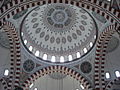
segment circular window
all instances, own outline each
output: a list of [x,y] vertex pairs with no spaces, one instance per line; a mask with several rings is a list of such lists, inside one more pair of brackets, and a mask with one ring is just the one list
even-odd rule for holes
[[89,52],[95,43],[97,35],[97,29],[95,21],[93,19],[89,13],[85,10],[84,9],[73,5],[67,4],[53,3],[55,4],[50,4],[39,6],[30,11],[25,17],[22,24],[21,25],[21,38],[25,47],[26,47],[28,51],[32,52],[35,56],[40,58],[44,61],[54,62],[60,63],[69,62],[78,59],[76,58],[81,58],[81,57]]

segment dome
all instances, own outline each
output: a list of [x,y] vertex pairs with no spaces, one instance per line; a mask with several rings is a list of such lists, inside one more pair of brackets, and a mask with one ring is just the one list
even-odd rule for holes
[[120,89],[120,27],[120,12],[119,8],[120,0],[0,0],[0,62],[0,90],[116,90]]
[[22,24],[21,25],[21,36],[23,44],[24,44],[28,51],[32,52],[34,55],[44,60],[44,61],[55,62],[61,62],[61,63],[65,62],[72,61],[85,55],[90,51],[94,44],[96,40],[97,33],[97,29],[96,24],[93,18],[92,17],[87,11],[80,7],[75,6],[70,4],[65,4],[56,3],[52,4],[51,4],[39,6],[30,11],[25,17]]

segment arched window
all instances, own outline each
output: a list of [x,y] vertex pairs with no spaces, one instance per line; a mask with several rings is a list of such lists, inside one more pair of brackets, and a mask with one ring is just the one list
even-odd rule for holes
[[35,56],[37,56],[38,57],[40,52],[38,50],[35,52]]
[[108,72],[107,71],[105,75],[106,79],[110,79],[110,73]]
[[60,62],[63,63],[64,61],[64,57],[62,55],[60,58]]
[[71,61],[73,60],[72,55],[69,55],[68,57],[70,62]]
[[53,56],[52,55],[51,62],[55,62],[56,60],[55,61],[55,56]]
[[43,57],[44,60],[47,60],[47,54],[44,54]]
[[120,77],[120,72],[119,71],[115,71],[115,74],[117,78]]
[[7,76],[9,75],[9,70],[7,69],[4,71],[4,75]]

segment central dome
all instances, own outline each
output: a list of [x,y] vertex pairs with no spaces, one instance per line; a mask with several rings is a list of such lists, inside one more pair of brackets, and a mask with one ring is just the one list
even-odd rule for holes
[[93,46],[95,42],[96,38],[96,32],[97,34],[96,28],[96,24],[91,16],[87,11],[82,8],[70,4],[66,4],[54,3],[55,4],[50,4],[39,6],[30,11],[25,17],[21,26],[21,37],[26,48],[36,56],[40,58],[45,61],[56,62],[64,62],[71,61],[77,58],[79,58],[86,54]]

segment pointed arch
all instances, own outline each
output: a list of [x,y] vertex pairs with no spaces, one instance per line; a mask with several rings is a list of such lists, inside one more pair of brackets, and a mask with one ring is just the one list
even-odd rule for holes
[[105,84],[105,72],[104,74],[105,70],[104,72],[105,66],[105,61],[106,51],[108,43],[113,35],[117,30],[115,26],[116,25],[111,25],[107,27],[101,34],[97,42],[96,53],[95,64],[95,68],[94,66],[95,70],[94,78],[95,80],[95,89],[98,90],[106,90],[105,87],[106,87]]
[[11,55],[10,59],[11,57],[10,66],[11,64],[10,68],[10,72],[9,79],[10,77],[8,84],[8,89],[6,90],[13,90],[14,86],[18,86],[19,85],[20,71],[21,60],[20,59],[20,44],[16,29],[15,28],[13,24],[9,22],[4,22],[2,27],[3,29],[6,33],[8,37],[10,45],[10,55],[11,53],[10,57]]
[[7,90],[8,86],[7,83],[4,78],[0,78],[0,82],[2,83],[4,90]]
[[105,90],[110,90],[115,82],[119,80],[120,80],[120,78],[112,80],[107,84],[107,86],[105,88]]
[[92,88],[92,87],[89,82],[88,80],[87,82],[87,79],[79,73],[75,71],[74,70],[64,66],[60,66],[56,65],[57,66],[49,66],[39,70],[31,75],[30,74],[30,78],[29,76],[28,79],[24,81],[23,85],[22,85],[24,90],[28,90],[28,87],[38,79],[43,76],[51,73],[58,72],[68,75],[69,75],[77,80],[84,86],[85,90],[91,90]]

